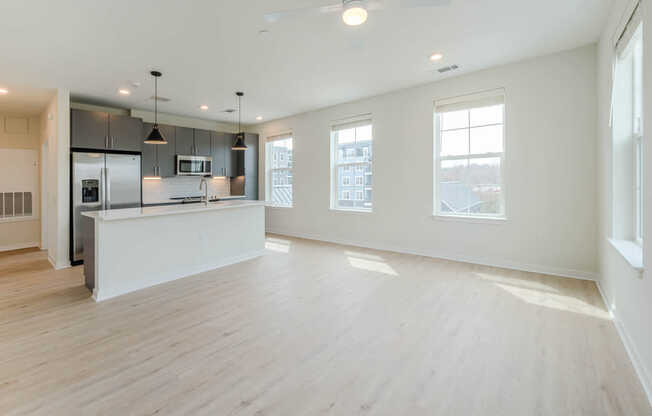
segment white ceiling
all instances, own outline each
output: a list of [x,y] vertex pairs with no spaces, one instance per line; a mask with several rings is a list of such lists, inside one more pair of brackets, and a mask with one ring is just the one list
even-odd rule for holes
[[[233,122],[234,116],[219,112],[235,105],[234,90],[244,90],[243,121],[252,124],[258,114],[268,120],[444,78],[434,69],[455,63],[461,67],[454,75],[592,43],[597,40],[612,0],[455,0],[447,7],[404,9],[395,6],[401,0],[385,0],[386,8],[381,11],[370,11],[368,22],[360,27],[346,27],[338,14],[317,16],[266,23],[262,16],[265,12],[332,3],[338,0],[112,0],[100,1],[75,0],[0,1],[0,57],[0,86],[66,87],[78,99],[130,108],[149,109],[153,108],[153,84],[148,75],[150,68],[160,69],[164,74],[159,86],[159,94],[172,100],[159,106],[163,112]],[[117,90],[131,81],[143,83],[127,99],[117,95]],[[429,63],[428,56],[439,50],[446,56],[438,64]],[[209,112],[200,112],[199,104],[210,105]],[[261,36],[257,32],[267,28],[271,33]]]

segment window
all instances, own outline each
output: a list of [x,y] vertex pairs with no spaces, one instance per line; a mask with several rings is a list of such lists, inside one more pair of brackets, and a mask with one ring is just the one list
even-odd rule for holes
[[290,134],[268,137],[265,148],[266,158],[266,200],[277,206],[291,207],[293,203],[293,177],[292,173],[293,161],[292,155],[293,147],[293,138]]
[[642,247],[643,239],[644,208],[642,194],[644,167],[643,162],[644,130],[642,109],[643,105],[643,48],[642,27],[638,7],[629,21],[616,45],[616,62],[613,83],[612,108],[613,162],[612,168],[613,198],[613,222],[612,237],[616,240],[632,241]]
[[499,218],[505,218],[503,174],[502,173],[504,162],[504,93],[501,89],[487,92],[435,102],[435,188],[434,215]]
[[[371,120],[362,120],[333,126],[331,132],[331,208],[345,210],[372,211],[372,125]],[[355,179],[351,179],[352,172],[356,173]],[[341,188],[346,186],[346,190]]]

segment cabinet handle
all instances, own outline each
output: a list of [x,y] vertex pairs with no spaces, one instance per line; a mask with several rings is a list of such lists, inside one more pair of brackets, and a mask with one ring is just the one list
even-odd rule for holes
[[108,148],[109,146],[109,136],[107,136],[109,135],[105,136],[105,147]]
[[111,148],[115,147],[114,146],[114,138],[115,137],[111,136]]

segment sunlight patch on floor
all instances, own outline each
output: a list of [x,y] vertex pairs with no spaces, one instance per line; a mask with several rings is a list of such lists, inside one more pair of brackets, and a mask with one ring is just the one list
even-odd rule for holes
[[291,245],[291,241],[272,237],[266,237],[265,248],[272,251],[283,253],[289,253]]
[[535,305],[554,309],[567,312],[577,313],[606,320],[610,319],[608,312],[603,308],[593,305],[575,297],[533,289],[506,284],[493,283],[498,287],[515,296],[527,303]]
[[391,266],[386,263],[382,261],[372,260],[369,259],[351,256],[347,256],[349,264],[353,267],[358,269],[380,273],[392,276],[398,276],[398,274]]

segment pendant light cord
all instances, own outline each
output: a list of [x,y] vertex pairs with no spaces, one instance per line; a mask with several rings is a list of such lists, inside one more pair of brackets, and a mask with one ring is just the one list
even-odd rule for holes
[[154,125],[157,126],[158,126],[157,121],[157,104],[158,100],[157,95],[157,78],[159,78],[155,76],[155,98],[154,96],[155,104],[155,121]]

